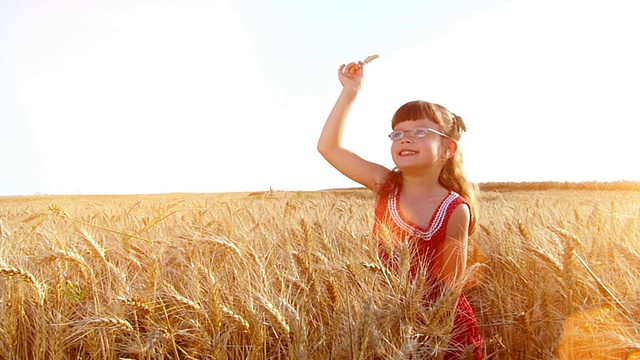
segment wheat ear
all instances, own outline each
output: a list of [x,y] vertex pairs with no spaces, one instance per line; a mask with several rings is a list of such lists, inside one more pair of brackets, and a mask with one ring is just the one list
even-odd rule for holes
[[257,292],[256,297],[257,301],[263,308],[270,319],[272,320],[271,323],[278,332],[287,336],[288,337],[290,333],[291,329],[288,323],[282,314],[275,306],[275,305],[263,296]]
[[113,330],[120,330],[129,332],[133,332],[134,330],[133,326],[126,320],[113,317],[101,317],[97,318],[94,318],[87,321],[87,324],[89,324],[100,327],[105,327],[109,328]]
[[12,267],[4,267],[0,269],[0,275],[7,278],[11,278],[15,277],[31,285],[35,289],[39,296],[41,300],[44,300],[44,294],[43,289],[41,285],[35,278],[31,273],[23,269]]

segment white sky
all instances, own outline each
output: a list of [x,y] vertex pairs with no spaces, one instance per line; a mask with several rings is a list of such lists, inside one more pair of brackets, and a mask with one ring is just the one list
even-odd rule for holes
[[462,143],[468,176],[475,181],[603,181],[640,179],[638,131],[640,127],[640,77],[638,44],[640,3],[636,1],[514,0],[397,1],[197,0],[20,0],[0,0],[0,195],[50,193],[54,194],[200,192],[275,190],[312,190],[356,185],[329,166],[315,150],[317,138],[340,89],[336,71],[339,65],[377,52],[381,57],[367,67],[366,82],[346,127],[345,145],[364,157],[392,168],[388,124],[394,111],[407,100],[422,99],[441,103],[465,119],[468,129]]

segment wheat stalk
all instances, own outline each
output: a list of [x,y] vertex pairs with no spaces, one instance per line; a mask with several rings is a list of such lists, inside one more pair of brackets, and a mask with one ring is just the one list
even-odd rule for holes
[[44,290],[42,286],[31,273],[25,270],[20,268],[10,267],[2,267],[0,270],[0,276],[8,278],[17,278],[26,283],[30,284],[36,291],[39,297],[40,301],[44,301],[45,297]]
[[580,244],[580,242],[575,235],[571,234],[567,230],[556,227],[552,227],[552,230],[561,236],[564,240],[563,245],[562,268],[562,277],[564,285],[565,299],[565,314],[570,315],[574,310],[573,296],[575,285],[575,280],[576,276],[574,270],[575,248],[576,244]]
[[[0,278],[0,326],[0,358],[227,358],[438,358],[448,347],[446,302],[455,303],[456,296],[423,306],[418,301],[424,281],[413,276],[401,283],[398,268],[411,268],[410,256],[398,262],[403,255],[399,249],[390,258],[395,262],[392,273],[375,258],[379,238],[395,245],[395,239],[381,227],[376,237],[370,236],[375,195],[361,190],[305,192],[247,198],[246,194],[179,194],[187,209],[167,211],[167,195],[124,197],[64,198],[47,210],[50,198],[0,198]],[[612,348],[640,342],[638,323],[638,227],[640,193],[593,192],[576,194],[567,192],[531,192],[481,193],[482,222],[467,263],[486,263],[489,270],[477,285],[464,291],[476,311],[485,340],[487,358],[552,358],[565,325],[565,313],[580,316],[584,310],[605,305],[613,314],[606,327],[585,328],[589,336],[610,339],[605,330],[619,338],[614,343],[570,344],[566,354],[607,354],[608,348],[620,358],[632,358],[633,345],[623,353]],[[71,301],[39,301],[30,293],[33,281],[46,289],[46,284],[56,284]],[[85,237],[76,239],[89,255],[79,251],[72,235],[82,236],[82,227],[95,244]],[[144,232],[162,241],[133,242]],[[546,229],[553,224],[559,229],[546,237],[535,229]],[[372,303],[367,327],[364,319],[369,295]],[[142,217],[145,229],[132,235],[130,229],[138,229]],[[157,302],[169,304],[170,309],[158,311]],[[69,275],[82,276],[82,267],[88,275],[78,281]],[[130,206],[143,197],[146,206]],[[580,238],[590,253],[581,253]],[[21,264],[22,272],[6,263]],[[289,327],[288,335],[277,314]],[[611,202],[611,210],[598,207]],[[257,291],[270,305],[255,296]],[[117,319],[128,321],[132,329]],[[602,349],[587,348],[604,344]]]
[[593,280],[595,280],[601,293],[612,300],[621,308],[628,314],[630,314],[630,312],[612,292],[604,283],[593,271],[589,266],[587,262],[578,254],[574,251],[573,255],[577,258],[579,262],[587,271]]
[[373,55],[368,56],[362,61],[366,64],[367,64],[376,59],[379,58],[379,55],[375,54]]
[[624,243],[615,241],[614,244],[615,244],[619,251],[628,262],[637,266],[640,266],[640,254],[628,245]]
[[560,275],[562,274],[562,266],[557,259],[556,259],[551,255],[544,251],[534,244],[528,244],[528,249],[542,261],[551,267],[555,274]]
[[312,294],[317,294],[317,288],[315,280],[315,276],[314,272],[309,263],[299,252],[293,251],[292,250],[291,255],[304,283],[308,286]]
[[354,359],[362,359],[366,358],[366,350],[369,340],[369,332],[370,332],[374,306],[373,299],[370,295],[365,302],[364,307],[361,318],[359,320],[359,324],[357,325],[354,343],[355,348],[352,348],[352,354]]
[[58,260],[63,260],[69,262],[73,264],[79,269],[82,276],[85,281],[89,280],[90,278],[91,269],[86,262],[83,257],[76,252],[61,250],[54,250],[47,255],[39,257],[37,261],[44,263],[50,262]]
[[241,258],[242,254],[238,246],[231,242],[231,240],[220,237],[210,237],[206,238],[202,238],[198,240],[214,245],[221,247],[235,254]]
[[94,255],[101,259],[106,265],[108,262],[105,255],[105,251],[103,247],[94,239],[92,235],[88,233],[85,229],[79,229],[79,233],[80,233],[82,238],[89,247]]
[[243,332],[249,332],[250,330],[250,325],[248,321],[238,314],[234,312],[226,306],[225,305],[221,303],[219,307],[223,314],[230,317],[234,320],[240,325],[243,330]]
[[151,306],[147,303],[140,299],[136,298],[131,298],[119,297],[118,299],[123,305],[132,309],[135,311],[140,313],[146,316],[151,314],[152,312]]
[[50,209],[51,213],[57,216],[59,216],[63,218],[71,218],[71,215],[64,209],[58,205],[54,204],[50,204],[49,207],[49,211]]
[[290,326],[280,311],[276,308],[274,304],[268,300],[262,295],[260,293],[256,293],[255,296],[258,302],[262,307],[267,315],[272,320],[271,323],[278,332],[287,336],[287,338],[290,334],[291,328]]
[[130,332],[134,332],[133,326],[126,320],[118,318],[112,317],[100,317],[87,320],[86,323],[97,327],[103,327],[108,328],[112,330],[118,330]]
[[169,298],[175,302],[198,312],[204,312],[204,311],[201,306],[196,303],[196,302],[185,297],[181,295],[173,293],[168,293],[170,294],[167,294]]

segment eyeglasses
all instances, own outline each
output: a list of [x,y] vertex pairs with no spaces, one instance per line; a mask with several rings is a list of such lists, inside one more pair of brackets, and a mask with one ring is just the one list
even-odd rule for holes
[[416,139],[423,138],[427,136],[430,131],[436,134],[444,137],[448,139],[452,138],[443,133],[438,131],[431,128],[421,127],[420,128],[416,128],[409,130],[397,130],[388,135],[392,141],[398,141],[404,138],[405,134],[409,134],[410,137]]

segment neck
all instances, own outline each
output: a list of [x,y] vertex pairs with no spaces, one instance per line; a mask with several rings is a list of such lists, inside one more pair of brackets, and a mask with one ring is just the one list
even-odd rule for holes
[[430,171],[431,172],[415,173],[410,172],[406,173],[403,172],[402,187],[402,191],[407,194],[420,194],[424,196],[440,196],[449,191],[441,185],[438,180],[440,172]]

